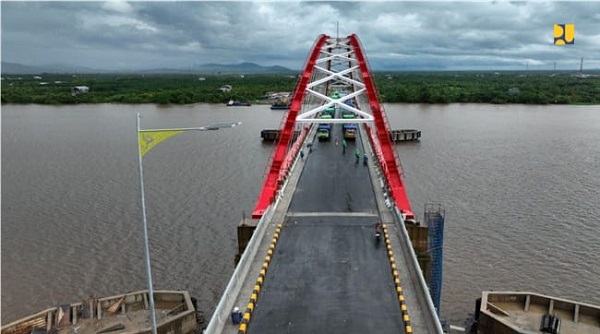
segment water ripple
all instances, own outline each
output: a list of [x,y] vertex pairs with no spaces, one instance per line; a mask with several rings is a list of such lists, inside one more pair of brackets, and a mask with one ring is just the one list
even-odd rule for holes
[[[7,322],[49,306],[81,300],[91,294],[102,296],[146,288],[135,132],[135,112],[142,110],[142,129],[204,125],[218,122],[243,121],[243,125],[234,129],[180,135],[163,142],[144,157],[144,174],[154,288],[187,289],[199,300],[200,309],[211,314],[232,272],[236,246],[236,227],[242,217],[250,215],[260,190],[272,146],[259,141],[260,129],[279,128],[283,113],[261,105],[240,109],[201,104],[188,106],[160,107],[150,105],[2,106],[2,319]],[[600,238],[598,217],[600,213],[600,115],[596,106],[565,106],[425,105],[385,105],[392,128],[417,128],[423,132],[422,142],[398,146],[409,195],[415,212],[419,215],[426,202],[443,203],[446,209],[443,303],[441,310],[451,323],[460,323],[474,308],[474,300],[485,290],[529,290],[600,304],[598,281],[600,274]]]

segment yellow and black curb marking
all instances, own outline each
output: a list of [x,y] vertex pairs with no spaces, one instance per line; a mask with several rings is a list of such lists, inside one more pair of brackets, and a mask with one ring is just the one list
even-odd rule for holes
[[257,301],[258,296],[262,288],[264,283],[267,270],[275,249],[276,244],[278,240],[280,232],[281,232],[282,224],[278,224],[273,237],[271,244],[270,244],[264,261],[249,301],[247,305],[241,322],[238,328],[238,333],[242,334],[246,333],[249,323]]
[[402,315],[402,319],[405,326],[405,330],[407,334],[412,334],[412,326],[411,326],[406,303],[401,285],[399,274],[395,261],[389,236],[386,225],[383,223],[383,231],[384,239],[386,244],[386,248],[390,264],[395,286]]

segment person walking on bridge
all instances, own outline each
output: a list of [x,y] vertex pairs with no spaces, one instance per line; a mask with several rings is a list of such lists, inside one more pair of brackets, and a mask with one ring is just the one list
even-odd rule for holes
[[342,143],[343,153],[345,153],[347,147],[347,143],[345,139],[343,139]]
[[361,156],[361,151],[357,148],[355,152],[356,163],[357,165]]

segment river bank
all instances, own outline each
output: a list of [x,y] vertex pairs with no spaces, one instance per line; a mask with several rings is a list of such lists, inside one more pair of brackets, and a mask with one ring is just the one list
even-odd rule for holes
[[[296,74],[274,74],[234,75],[174,74],[83,74],[3,75],[1,98],[2,103],[26,104],[33,103],[51,105],[74,104],[119,103],[132,104],[151,103],[160,104],[227,103],[230,99],[258,103],[267,92],[293,91],[297,80]],[[436,104],[459,103],[526,104],[600,104],[600,72],[583,75],[576,72],[539,72],[395,72],[374,74],[380,100],[385,103],[421,103]],[[84,90],[74,90],[74,87],[88,87]]]

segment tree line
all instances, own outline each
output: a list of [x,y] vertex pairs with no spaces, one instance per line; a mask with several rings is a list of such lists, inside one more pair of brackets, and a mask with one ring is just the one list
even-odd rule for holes
[[[35,77],[30,75],[3,75],[1,95],[1,103],[29,104],[123,103],[132,104],[150,103],[161,104],[224,103],[231,99],[251,102],[255,102],[262,98],[267,91],[293,91],[297,82],[297,74],[217,75],[179,74],[142,75],[138,74],[81,74],[75,75],[43,74]],[[532,104],[600,104],[600,72],[584,77],[575,73],[529,72],[487,72],[483,73],[467,72],[382,72],[372,74],[381,102],[428,103],[509,103]],[[72,94],[70,89],[75,86],[89,86],[89,93]],[[232,90],[224,93],[219,88],[229,84]]]

